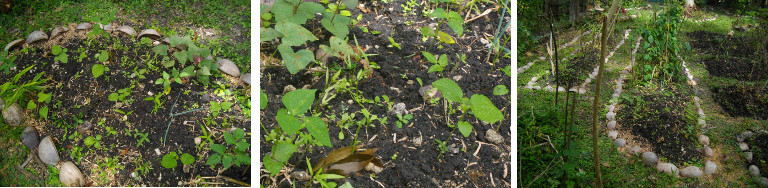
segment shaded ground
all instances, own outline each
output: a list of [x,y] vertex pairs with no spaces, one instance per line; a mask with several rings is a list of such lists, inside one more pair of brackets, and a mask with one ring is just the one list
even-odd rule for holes
[[696,31],[685,34],[692,38],[691,47],[704,53],[714,55],[711,57],[703,60],[705,67],[710,74],[714,76],[732,78],[740,80],[752,81],[765,80],[768,76],[764,73],[768,71],[768,61],[762,58],[757,58],[759,55],[755,49],[758,40],[748,37],[730,37],[727,35],[702,31]]
[[734,117],[745,117],[765,119],[768,118],[768,97],[766,89],[758,86],[751,86],[736,85],[732,86],[725,86],[721,87],[713,86],[711,89],[714,98],[724,110],[725,112]]
[[753,162],[760,170],[762,175],[768,174],[768,134],[758,134],[746,142],[750,145],[750,149],[753,153]]

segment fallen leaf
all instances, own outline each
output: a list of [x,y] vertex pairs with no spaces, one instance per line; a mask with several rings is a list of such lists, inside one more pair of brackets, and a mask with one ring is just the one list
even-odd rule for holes
[[602,163],[602,165],[606,167],[610,167],[610,164],[606,163]]

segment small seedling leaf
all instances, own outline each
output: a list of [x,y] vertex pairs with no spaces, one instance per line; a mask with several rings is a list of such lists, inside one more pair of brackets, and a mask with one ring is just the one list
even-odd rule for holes
[[101,64],[94,64],[92,68],[92,73],[95,79],[101,76],[104,72],[104,66]]
[[270,157],[267,155],[265,155],[262,161],[264,166],[267,171],[269,171],[272,176],[274,176],[278,174],[282,168],[283,167],[283,163],[275,160]]
[[314,56],[311,51],[304,49],[297,51],[299,52],[294,52],[289,45],[285,44],[278,45],[278,49],[285,63],[286,68],[288,69],[291,74],[297,74],[300,70],[305,68],[310,62],[314,61]]
[[330,147],[333,147],[330,140],[327,126],[324,121],[320,118],[315,116],[311,116],[306,118],[305,119],[305,124],[310,134],[319,142],[323,145]]
[[163,56],[167,56],[167,52],[169,48],[167,45],[159,45],[152,48],[152,49],[155,53]]
[[461,132],[464,137],[468,137],[472,131],[472,127],[469,122],[465,121],[461,121],[459,122],[458,123],[458,127],[460,132]]
[[462,36],[463,34],[463,28],[462,24],[464,23],[463,18],[456,12],[451,11],[448,15],[448,22],[447,20],[448,25],[458,36]]
[[335,15],[335,18],[332,12],[326,12],[323,14],[323,18],[321,21],[321,25],[334,35],[338,37],[345,38],[349,32],[349,30],[348,23],[349,25],[351,19],[349,17],[341,15]]
[[185,153],[183,154],[182,155],[180,159],[181,161],[184,165],[189,165],[193,163],[195,160],[195,158],[191,155],[187,153]]
[[175,168],[178,164],[178,163],[176,159],[177,158],[177,154],[175,152],[171,152],[163,156],[161,163],[162,166],[166,168]]
[[48,115],[48,106],[43,106],[39,111],[40,116],[46,119],[47,119]]
[[444,43],[451,44],[455,43],[455,40],[451,36],[446,33],[441,31],[437,31],[437,39],[442,42]]
[[221,162],[224,169],[226,169],[232,166],[233,162],[233,157],[229,155],[224,155]]
[[478,94],[475,94],[471,96],[470,102],[471,104],[471,109],[475,116],[479,119],[487,122],[492,124],[503,119],[503,116],[500,110],[486,97]]
[[[221,156],[219,154],[215,153],[211,155],[210,155],[207,161],[206,162],[207,165],[215,165],[221,162]],[[264,156],[267,157],[269,156]],[[281,165],[282,167],[282,164]]]
[[62,52],[62,48],[58,45],[53,45],[52,48],[52,54],[54,55],[58,55]]
[[442,72],[444,69],[444,67],[439,65],[431,65],[433,66],[429,66],[431,67],[429,68],[427,73],[438,72]]
[[463,95],[463,92],[456,82],[450,79],[446,78],[442,78],[432,83],[433,86],[442,92],[442,95],[448,100],[454,102],[461,102],[461,99]]
[[108,96],[108,100],[111,101],[115,102],[116,101],[120,98],[119,97],[118,93],[112,93]]
[[260,90],[260,109],[265,109],[267,106],[268,100],[267,95],[262,91],[264,90]]
[[428,60],[430,62],[434,64],[437,64],[438,62],[434,55],[428,52],[424,51],[422,51],[422,56]]
[[225,132],[224,135],[224,139],[227,144],[232,145],[235,143],[235,139],[229,132]]
[[185,68],[179,73],[179,77],[185,77],[189,76],[194,75],[195,71],[194,73],[195,67],[193,66],[189,66]]
[[447,18],[447,14],[444,9],[440,8],[436,8],[438,9],[433,10],[431,14],[430,13],[430,17],[439,18]]
[[237,140],[244,138],[245,134],[244,130],[239,128],[235,130],[233,134],[234,138]]
[[494,87],[493,92],[494,95],[504,95],[508,93],[509,92],[506,86],[504,85],[498,85]]
[[243,152],[247,150],[250,146],[250,144],[246,142],[239,142],[235,144],[237,145],[236,146],[239,151]]
[[220,154],[224,154],[224,153],[226,149],[223,145],[217,144],[211,144],[210,146],[211,150],[215,151],[215,152]]

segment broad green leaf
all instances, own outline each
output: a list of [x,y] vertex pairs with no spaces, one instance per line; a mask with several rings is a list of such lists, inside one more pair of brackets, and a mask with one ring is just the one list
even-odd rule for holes
[[284,37],[282,34],[273,28],[261,28],[260,33],[260,42],[270,41],[276,39],[274,38]]
[[448,25],[458,36],[462,36],[463,34],[463,23],[464,23],[463,19],[458,13],[451,11],[448,15],[448,19],[447,21]]
[[442,95],[448,100],[454,102],[461,102],[461,99],[463,95],[463,92],[457,83],[456,84],[453,80],[446,78],[442,78],[432,83],[433,86],[442,92]]
[[109,57],[109,52],[108,52],[105,50],[101,50],[101,52],[99,54],[99,58],[98,58],[101,63],[102,61],[102,63],[107,61]]
[[441,18],[447,18],[447,14],[444,9],[440,8],[436,8],[436,9],[431,12],[433,13],[430,13],[430,17]]
[[37,105],[33,102],[35,101],[31,100],[29,102],[28,100],[27,109],[29,110],[36,109],[37,107]]
[[358,0],[342,0],[342,1],[347,8],[348,9],[352,9],[356,7],[357,7],[358,3]]
[[434,55],[428,52],[424,51],[422,51],[422,56],[424,57],[430,62],[434,64],[437,64],[438,62]]
[[468,137],[472,131],[473,128],[469,122],[465,121],[460,121],[459,123],[458,121],[458,126],[459,130],[462,134],[464,137]]
[[171,152],[163,156],[161,163],[162,166],[166,168],[175,168],[178,164],[178,163],[176,159],[177,155],[175,152]]
[[94,145],[93,144],[97,141],[93,138],[95,137],[90,136],[88,137],[84,140],[84,144],[86,144],[88,146]]
[[300,129],[301,123],[299,119],[287,113],[286,109],[280,109],[277,114],[276,117],[277,120],[279,125],[284,132],[284,133],[288,135],[292,135],[294,134]]
[[260,90],[260,109],[264,110],[267,106],[268,100],[267,95],[262,91],[264,90]]
[[250,144],[246,142],[239,142],[235,144],[237,145],[236,146],[238,150],[242,152],[246,150],[250,147]]
[[51,94],[47,94],[42,92],[39,92],[38,95],[38,100],[36,101],[41,102],[49,103],[51,99]]
[[281,162],[286,162],[289,160],[293,153],[297,151],[298,147],[290,143],[284,143],[280,142],[275,145],[275,150],[272,155],[273,155],[273,158]]
[[235,143],[235,139],[234,138],[229,132],[225,132],[224,135],[224,139],[227,144],[232,145]]
[[334,16],[333,13],[329,12],[325,12],[323,15],[323,19],[321,21],[321,25],[334,35],[338,37],[345,38],[349,32],[349,30],[348,23],[349,25],[351,20],[350,18],[346,16],[338,15]]
[[336,56],[339,53],[343,55],[341,58],[343,59],[348,55],[353,55],[354,53],[353,49],[352,48],[342,37],[332,36],[330,39],[331,50],[334,52],[340,52],[338,53],[331,53]]
[[195,160],[195,158],[191,155],[187,153],[184,153],[180,158],[181,162],[185,165],[187,165],[192,164]]
[[[206,162],[207,165],[215,165],[221,162],[221,156],[219,154],[215,153],[209,156],[207,161]],[[266,155],[265,157],[267,157]]]
[[503,119],[503,116],[500,110],[486,97],[478,94],[475,94],[471,96],[470,102],[471,104],[471,109],[475,116],[479,119],[487,122],[492,124]]
[[47,119],[48,115],[48,106],[43,106],[39,111],[40,116],[46,119]]
[[187,55],[186,51],[182,51],[180,52],[174,52],[173,55],[179,62],[180,63],[183,65],[185,64],[188,58],[187,59]]
[[108,100],[110,101],[114,101],[113,102],[118,100],[119,96],[118,93],[112,93],[108,96]]
[[[275,21],[280,22],[278,21],[286,20],[296,24],[300,25],[305,23],[307,19],[314,18],[314,14],[322,12],[326,9],[322,5],[312,2],[302,2],[298,0],[275,0],[271,8],[271,12],[275,14]],[[295,10],[294,9],[294,5],[299,5]]]
[[310,116],[306,118],[305,119],[305,124],[310,134],[319,142],[323,145],[330,147],[333,147],[331,143],[329,135],[327,126],[324,121],[320,118],[315,116]]
[[509,65],[507,66],[502,69],[501,69],[507,76],[511,76],[511,66]]
[[282,101],[290,113],[295,116],[303,114],[308,110],[309,110],[313,103],[315,98],[316,89],[298,89],[288,93],[283,96]]
[[504,85],[496,85],[498,86],[494,87],[493,92],[494,95],[504,95],[508,93],[509,92],[506,86]]
[[215,144],[211,144],[210,147],[210,149],[216,152],[216,153],[223,154],[225,153],[226,149],[223,145]]
[[455,43],[455,40],[451,36],[446,33],[441,31],[437,31],[437,39],[442,42],[444,43],[451,44]]
[[300,70],[305,68],[310,62],[314,61],[314,56],[312,52],[308,50],[304,49],[297,51],[299,52],[294,52],[291,47],[285,44],[278,45],[278,47],[286,67],[291,74],[297,74]]
[[195,67],[193,66],[188,66],[182,70],[179,74],[179,77],[187,77],[193,75],[194,75],[194,73]]
[[244,130],[239,128],[237,129],[233,132],[234,139],[235,138],[237,140],[244,138],[245,134]]
[[436,36],[435,31],[428,27],[422,27],[421,30],[421,32],[423,36],[432,37]]
[[289,47],[292,46],[296,46],[304,44],[307,41],[314,41],[319,39],[315,36],[308,30],[304,28],[299,25],[286,21],[279,21],[275,27],[276,30],[281,33],[285,36],[288,36],[282,38],[282,42],[281,46],[286,45]]
[[152,49],[155,53],[163,56],[167,56],[167,52],[169,48],[167,45],[159,45],[152,48]]
[[438,64],[442,66],[447,66],[448,64],[447,60],[447,56],[446,54],[442,54],[439,58],[438,60]]
[[62,52],[62,48],[58,45],[53,45],[52,48],[52,54],[54,55],[58,55]]
[[350,12],[347,10],[341,10],[339,14],[343,16],[347,16],[347,17],[351,16],[351,12]]
[[442,72],[444,69],[444,67],[439,65],[431,65],[433,66],[429,66],[431,67],[429,68],[427,73],[438,72]]
[[275,160],[270,157],[267,155],[266,154],[263,158],[262,162],[266,170],[269,171],[272,176],[274,176],[278,174],[282,168],[283,167],[283,163]]
[[224,155],[221,162],[224,169],[226,169],[232,166],[233,162],[233,157],[230,155]]
[[94,64],[92,68],[92,73],[95,79],[101,76],[104,72],[104,66],[101,64]]

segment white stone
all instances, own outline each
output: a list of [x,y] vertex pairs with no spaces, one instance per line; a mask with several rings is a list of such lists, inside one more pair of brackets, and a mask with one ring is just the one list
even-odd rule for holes
[[761,177],[759,178],[755,178],[756,183],[762,188],[768,188],[768,178],[766,177]]
[[753,153],[751,152],[744,152],[745,156],[746,159],[749,164],[751,164],[753,160]]
[[24,116],[23,109],[17,104],[19,103],[15,103],[6,109],[2,109],[2,114],[4,122],[12,126],[19,126],[24,118]]
[[670,163],[659,163],[656,165],[656,169],[660,172],[666,173],[673,176],[678,176],[679,174],[679,172],[676,166]]
[[221,71],[232,76],[238,77],[240,76],[240,72],[238,68],[235,63],[227,59],[218,59],[216,62],[216,63]]
[[614,119],[613,121],[609,121],[607,125],[607,128],[610,130],[614,130],[616,127],[616,122]]
[[67,161],[69,162],[63,162],[59,173],[59,179],[61,183],[67,186],[72,187],[80,187],[84,186],[86,182],[81,172],[78,168],[74,163]]
[[619,138],[619,139],[614,140],[614,144],[618,147],[624,147],[626,145],[626,141],[623,139]]
[[708,161],[705,163],[704,172],[706,175],[711,175],[716,173],[717,171],[717,166],[714,162],[710,161]]
[[76,30],[89,30],[91,29],[93,25],[89,23],[85,22],[83,23],[81,23],[76,26]]
[[25,42],[25,39],[18,39],[14,40],[8,43],[4,49],[6,51],[8,51],[14,47],[19,46]]
[[196,137],[194,138],[194,142],[197,146],[198,145],[202,142],[202,138],[200,137]]
[[488,129],[486,132],[486,136],[485,134],[486,139],[496,144],[501,145],[504,143],[504,138],[493,129]]
[[157,155],[161,155],[161,153],[159,149],[160,148],[155,148],[155,150],[154,150],[156,154]]
[[50,38],[52,39],[53,38],[63,33],[68,31],[70,29],[67,27],[57,27],[52,30]]
[[748,169],[749,174],[756,178],[756,177],[760,177],[760,172],[758,167],[754,165],[750,165]]
[[142,31],[141,31],[138,36],[139,38],[144,37],[149,37],[155,39],[157,39],[161,37],[162,35],[157,31],[153,29],[146,29]]
[[703,145],[708,146],[710,145],[710,139],[705,135],[699,135],[698,137],[699,143]]
[[642,148],[641,150],[640,146],[635,145],[635,146],[628,147],[627,151],[629,154],[636,155],[640,155],[638,154],[642,153]]
[[126,34],[132,37],[135,36],[136,36],[136,32],[132,27],[128,26],[120,26],[122,27],[118,27],[117,30]]
[[613,112],[609,112],[607,113],[606,114],[606,119],[610,121],[615,121],[615,113]]
[[50,165],[56,165],[59,163],[60,159],[55,146],[50,136],[46,136],[48,137],[43,138],[40,143],[38,147],[38,155],[42,162],[43,162]]
[[39,145],[40,139],[39,141],[39,136],[36,130],[29,126],[27,127],[26,127],[20,138],[22,143],[31,150],[36,149]]
[[700,118],[698,120],[698,125],[701,126],[706,126],[706,121],[704,119]]
[[712,157],[714,156],[714,152],[713,151],[710,147],[706,146],[704,146],[703,151],[702,151],[704,155],[704,156],[708,157]]
[[32,44],[30,43],[36,42],[40,40],[47,40],[48,38],[48,36],[42,31],[33,31],[33,32],[29,34],[26,40],[27,45],[28,44]]
[[702,170],[698,167],[694,166],[690,166],[685,168],[684,168],[680,171],[680,175],[683,177],[687,177],[691,178],[695,177],[699,177],[703,174]]
[[251,74],[249,73],[245,73],[247,74],[242,74],[240,78],[243,82],[248,84],[251,85]]
[[646,164],[654,166],[657,164],[658,160],[658,158],[656,154],[652,152],[648,151],[650,152],[644,152],[642,155],[643,162]]
[[609,112],[613,112],[615,108],[615,106],[613,105],[608,105],[606,108],[607,111]]
[[610,139],[616,139],[618,135],[618,132],[616,131],[609,131],[607,135]]
[[743,151],[749,150],[749,146],[747,144],[743,142],[739,142],[738,144],[740,149]]

